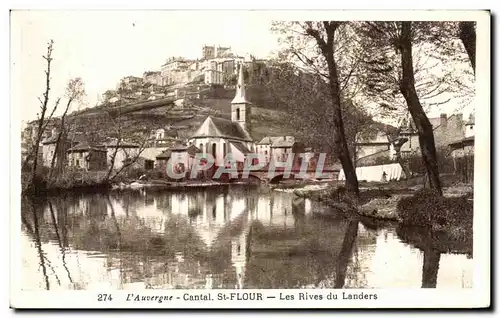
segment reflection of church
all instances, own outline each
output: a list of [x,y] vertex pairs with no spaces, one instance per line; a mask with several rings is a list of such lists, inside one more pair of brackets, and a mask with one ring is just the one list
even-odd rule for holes
[[[103,207],[103,214],[110,216],[112,212],[122,225],[126,222],[135,227],[145,226],[158,234],[168,234],[167,224],[180,222],[191,230],[196,237],[193,242],[198,241],[204,245],[200,248],[210,256],[208,261],[201,262],[190,259],[185,259],[182,254],[175,260],[167,262],[151,258],[140,266],[145,268],[134,276],[124,272],[121,281],[127,285],[138,281],[156,288],[245,288],[245,273],[248,261],[250,246],[249,228],[254,221],[258,221],[265,227],[281,228],[293,230],[297,220],[297,214],[304,214],[308,208],[303,199],[299,205],[285,193],[274,193],[270,197],[264,196],[256,198],[248,197],[245,192],[233,191],[229,192],[194,191],[192,192],[177,192],[158,195],[145,192],[137,195],[130,200],[111,198]],[[83,202],[76,209],[85,211],[92,202]],[[128,266],[135,266],[131,262]]]

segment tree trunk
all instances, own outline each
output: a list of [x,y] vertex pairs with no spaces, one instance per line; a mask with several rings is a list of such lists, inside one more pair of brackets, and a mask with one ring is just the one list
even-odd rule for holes
[[437,279],[439,268],[440,256],[440,252],[435,250],[431,248],[426,249],[424,252],[423,266],[422,273],[422,288],[436,288],[437,283]]
[[476,64],[476,37],[475,22],[467,21],[463,21],[459,23],[459,37],[463,44],[467,53],[474,72],[475,74]]
[[429,121],[418,98],[415,87],[414,71],[413,67],[412,52],[411,27],[411,21],[404,21],[402,24],[400,43],[402,70],[402,78],[400,84],[400,90],[406,101],[410,113],[412,117],[418,132],[421,151],[422,156],[429,180],[430,187],[442,195],[441,185],[439,175],[433,130],[432,126]]
[[400,152],[397,152],[396,155],[396,160],[401,167],[405,176],[407,180],[411,178],[411,174],[410,170],[408,166],[403,160]]
[[341,103],[340,96],[338,74],[336,64],[334,60],[333,47],[328,47],[325,56],[327,61],[329,74],[329,87],[332,100],[333,120],[333,128],[332,126],[335,149],[337,156],[342,166],[345,175],[346,183],[346,190],[352,194],[359,195],[359,189],[358,182],[354,166],[348,148],[342,117]]
[[353,220],[348,223],[345,234],[337,261],[335,277],[334,288],[339,289],[344,287],[347,270],[348,263],[352,256],[354,244],[356,240],[358,231],[358,221]]

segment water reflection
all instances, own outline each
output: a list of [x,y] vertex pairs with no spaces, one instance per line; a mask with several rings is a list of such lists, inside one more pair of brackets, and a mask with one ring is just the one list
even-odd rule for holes
[[413,241],[423,233],[412,233],[395,227],[371,228],[363,223],[337,216],[327,218],[319,217],[317,212],[325,207],[283,192],[263,192],[258,190],[234,187],[224,190],[212,190],[171,193],[159,193],[144,191],[59,197],[37,202],[24,199],[22,214],[23,251],[23,289],[87,289],[98,288],[133,289],[156,288],[168,289],[183,288],[358,288],[471,286],[472,261],[463,254],[453,254]]

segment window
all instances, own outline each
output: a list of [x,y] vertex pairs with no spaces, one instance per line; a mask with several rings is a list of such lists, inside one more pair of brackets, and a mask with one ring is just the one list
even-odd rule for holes
[[216,143],[213,143],[212,146],[212,152],[211,152],[214,159],[215,161],[216,155]]
[[80,167],[78,166],[80,166],[79,162],[81,161],[77,159],[76,160],[76,166]]
[[223,143],[223,156],[225,159],[226,155],[226,150],[227,152],[226,147],[226,143]]
[[240,110],[238,107],[236,110],[236,120],[239,121],[240,119]]
[[204,151],[203,144],[204,143],[200,143],[199,145],[199,149],[203,152]]

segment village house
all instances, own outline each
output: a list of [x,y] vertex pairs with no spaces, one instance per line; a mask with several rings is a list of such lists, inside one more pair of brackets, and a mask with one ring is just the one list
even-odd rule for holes
[[171,156],[172,153],[170,149],[168,149],[163,151],[158,155],[156,157],[155,164],[155,168],[159,170],[163,170],[166,171],[168,162],[170,160]]
[[287,161],[288,156],[291,152],[292,154],[292,149],[295,144],[295,138],[292,136],[282,136],[282,137],[275,139],[271,145],[270,144],[271,151],[271,155],[274,160],[279,162],[283,162]]
[[[41,144],[42,160],[41,162],[43,166],[50,167],[52,163],[52,159],[56,151],[56,146],[59,135],[58,128],[52,128],[50,136],[42,140]],[[70,148],[85,140],[82,134],[77,134],[71,133],[65,138],[61,137],[58,150],[63,157],[65,157],[66,151]],[[57,157],[54,162],[54,164],[57,164]]]
[[257,143],[256,144],[256,152],[261,156],[259,157],[264,158],[264,159],[266,163],[269,163],[271,159],[271,145],[275,139],[279,139],[281,137],[273,137],[267,136]]
[[471,114],[468,120],[464,126],[464,138],[459,139],[451,142],[449,145],[452,157],[454,158],[466,156],[474,155],[474,151],[475,133],[474,134],[475,119],[473,114]]
[[385,132],[381,131],[377,131],[374,137],[369,138],[363,137],[359,137],[355,143],[356,165],[367,165],[374,164],[382,158],[391,160],[395,158],[395,153],[394,148],[391,142],[391,136]]
[[[464,138],[465,134],[465,125],[461,113],[448,116],[444,113],[439,116],[440,117],[428,118],[433,128],[436,149],[444,149],[448,147],[449,143]],[[413,120],[408,120],[401,131],[400,136],[409,139],[406,143],[402,145],[401,152],[402,158],[419,152],[420,148],[418,133],[415,127]]]
[[105,145],[97,144],[91,144],[87,142],[83,142],[67,150],[68,160],[68,167],[73,168],[81,169],[85,171],[101,171],[107,169],[107,151]]
[[200,149],[206,154],[211,154],[215,160],[215,166],[220,166],[225,165],[224,159],[227,154],[231,153],[237,162],[244,162],[245,155],[254,151],[255,147],[253,140],[250,134],[251,103],[247,100],[246,91],[243,75],[243,67],[240,66],[239,76],[237,88],[235,96],[231,103],[231,120],[209,116],[205,120],[192,136],[189,139],[189,143],[194,145]]
[[134,158],[138,156],[139,152],[139,145],[121,140],[119,141],[116,139],[111,139],[104,143],[107,153],[107,164],[109,168],[112,164],[113,156],[115,157],[112,169],[119,169],[129,160]]
[[155,168],[166,173],[168,169],[176,173],[181,173],[190,171],[193,165],[195,160],[196,154],[200,154],[203,152],[194,145],[187,145],[177,142],[176,144],[160,153],[160,154],[156,156]]

